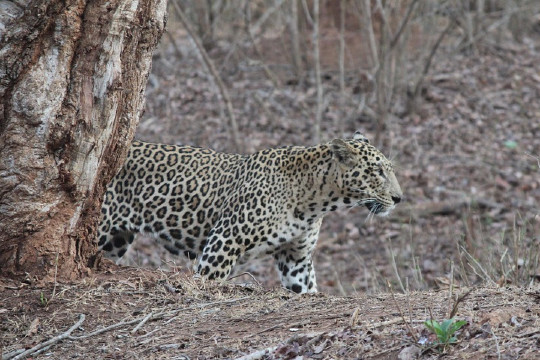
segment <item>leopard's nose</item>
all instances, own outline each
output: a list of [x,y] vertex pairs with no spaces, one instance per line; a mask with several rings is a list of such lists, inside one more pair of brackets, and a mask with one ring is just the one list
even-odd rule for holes
[[392,196],[392,200],[393,200],[395,204],[397,204],[401,201],[401,197],[397,196]]

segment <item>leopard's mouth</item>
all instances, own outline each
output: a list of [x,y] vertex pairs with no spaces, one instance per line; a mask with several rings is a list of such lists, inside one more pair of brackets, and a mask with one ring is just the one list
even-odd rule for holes
[[381,203],[377,201],[370,201],[365,203],[366,208],[373,214],[383,216],[387,215],[391,209]]
[[380,213],[381,211],[382,205],[379,203],[375,201],[370,201],[365,204],[366,207],[371,213],[376,214]]

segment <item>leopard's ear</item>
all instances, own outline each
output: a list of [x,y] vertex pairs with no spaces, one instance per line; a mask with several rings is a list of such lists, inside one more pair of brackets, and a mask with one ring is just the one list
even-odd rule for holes
[[363,135],[361,131],[356,131],[353,136],[354,141],[355,140],[359,140],[362,141],[366,143],[369,143],[369,139],[368,139]]
[[351,146],[344,141],[340,139],[335,139],[330,142],[330,148],[332,153],[332,157],[341,165],[350,168],[356,165],[355,153]]

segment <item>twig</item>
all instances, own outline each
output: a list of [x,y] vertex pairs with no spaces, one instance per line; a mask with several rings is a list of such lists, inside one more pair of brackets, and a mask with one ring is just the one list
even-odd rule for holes
[[155,316],[163,316],[167,315],[168,316],[172,316],[165,322],[167,323],[171,322],[176,316],[179,312],[184,311],[194,310],[194,309],[206,307],[216,305],[228,304],[248,299],[251,298],[248,296],[240,298],[221,301],[218,301],[209,303],[199,304],[185,308],[181,309],[174,310],[169,312],[164,312],[156,314]]
[[339,79],[340,95],[343,101],[345,90],[345,82],[344,77],[345,69],[344,71],[345,43],[345,35],[344,37],[345,29],[345,0],[340,0],[340,22],[339,45]]
[[261,30],[262,25],[268,20],[273,13],[279,9],[284,2],[284,0],[279,0],[275,2],[274,6],[270,7],[264,14],[260,16],[257,22],[251,27],[249,31],[253,36],[255,38],[258,36]]
[[493,328],[491,328],[489,332],[493,337],[494,338],[497,351],[498,359],[500,359],[502,358],[501,351],[499,344],[498,338],[493,330]]
[[536,329],[525,333],[515,335],[515,337],[520,338],[527,337],[531,337],[529,336],[535,335],[540,333],[540,329]]
[[415,102],[419,94],[425,78],[431,66],[431,64],[435,54],[443,40],[449,32],[453,29],[456,24],[456,22],[452,17],[444,30],[440,34],[432,48],[427,58],[422,72],[416,83],[413,94],[413,103]]
[[374,143],[378,145],[382,145],[381,138],[383,132],[387,126],[388,116],[392,104],[391,100],[394,93],[395,70],[396,54],[390,47],[390,43],[392,32],[387,14],[387,10],[392,11],[392,3],[387,2],[383,5],[381,0],[376,1],[382,20],[382,25],[378,41],[379,61],[379,65],[374,72],[375,80],[375,96],[377,107],[376,128]]
[[250,27],[251,17],[251,13],[250,2],[246,2],[244,14],[245,31],[246,31],[256,53],[262,66],[265,73],[275,87],[280,87],[280,82],[276,75],[271,71],[267,64],[263,61],[264,57],[259,47],[256,42],[255,38]]
[[525,11],[531,9],[528,5],[523,7],[517,7],[511,10],[504,10],[505,12],[504,16],[499,20],[494,22],[488,27],[484,30],[477,33],[475,35],[469,34],[468,38],[466,42],[459,45],[453,52],[460,52],[464,49],[468,47],[473,46],[479,39],[508,22],[508,17],[520,11]]
[[184,56],[183,55],[177,43],[176,44],[176,39],[174,38],[169,30],[166,30],[165,33],[169,39],[173,47],[173,48],[178,60],[183,59]]
[[[346,20],[345,14],[346,0],[340,0],[340,21],[339,44],[339,83],[340,95],[339,104],[341,109],[345,109],[345,102],[347,97],[345,93],[345,18]],[[344,133],[344,126],[342,116],[339,117],[337,117],[338,124],[338,129],[339,133]]]
[[236,360],[256,360],[261,359],[267,355],[269,355],[279,348],[276,346],[272,346],[261,350],[259,350],[247,355],[242,356],[235,359]]
[[320,55],[319,42],[319,0],[314,0],[313,5],[313,15],[314,21],[313,32],[314,52],[315,72],[317,91],[317,104],[315,125],[314,132],[315,142],[319,144],[321,137],[321,126],[323,107],[323,91],[321,77]]
[[349,326],[352,328],[356,326],[360,313],[360,307],[357,307],[351,315],[349,322]]
[[139,323],[131,332],[132,335],[136,333],[152,316],[153,315],[151,311],[143,320],[139,322]]
[[25,351],[25,349],[23,348],[21,349],[16,349],[6,353],[0,354],[2,360],[9,359],[10,359]]
[[430,304],[430,308],[429,306],[428,311],[430,316],[430,320],[433,321],[435,319],[433,315],[433,310]]
[[312,345],[314,344],[322,338],[325,333],[323,332],[313,337],[309,340],[303,345],[304,348],[308,348]]
[[[278,345],[279,346],[273,346],[254,352],[253,353],[236,358],[235,360],[256,360],[261,359],[266,356],[277,350],[281,346],[292,343],[298,339],[298,335],[294,335]],[[311,338],[301,347],[303,348],[309,345],[311,345],[321,337],[326,332],[321,332],[319,333],[308,334],[304,336]]]
[[[71,332],[78,328],[84,322],[85,318],[85,314],[80,314],[80,317],[76,324],[74,325],[65,332],[47,341],[41,343],[37,345],[32,348],[21,353],[12,358],[14,360],[21,359],[26,357],[44,348],[54,344],[66,338],[70,337]],[[2,357],[5,360],[11,359],[9,357],[5,359]]]
[[[216,305],[228,304],[248,299],[252,298],[250,296],[246,296],[240,298],[217,301],[209,303],[198,304],[187,308],[175,310],[172,312],[176,313],[187,310],[192,310],[194,309],[206,307]],[[162,313],[165,314],[166,312]]]
[[309,8],[306,0],[301,0],[302,5],[304,12],[305,17],[308,23],[312,26],[313,26],[314,22],[309,11]]
[[141,339],[149,336],[163,329],[159,328],[157,328],[153,330],[146,333],[142,335],[138,336],[138,339]]
[[409,5],[407,12],[398,29],[392,39],[390,43],[390,49],[393,49],[396,45],[404,30],[411,17],[413,10],[418,0],[413,0]]
[[210,306],[221,304],[227,304],[235,302],[244,300],[250,298],[249,296],[240,298],[208,303],[199,304],[192,306],[171,311],[165,311],[153,314],[150,316],[146,315],[129,321],[125,321],[117,323],[101,329],[94,331],[88,334],[76,337],[70,336],[69,335],[69,339],[73,340],[77,340],[86,338],[106,332],[126,325],[130,325],[142,322],[147,316],[148,318],[145,322],[149,320],[154,320],[162,318],[166,316],[171,316],[171,319],[168,319],[169,322],[179,313],[183,311],[187,311]]
[[[409,315],[409,322],[411,322],[412,324],[413,318],[412,320],[412,315],[413,313],[411,304],[410,291],[408,291],[406,293],[407,303]],[[409,290],[408,277],[407,279],[407,289]]]
[[393,4],[388,4],[386,1],[384,5],[381,0],[376,0],[376,5],[375,10],[379,10],[380,15],[382,19],[383,27],[385,29],[381,29],[381,33],[386,32],[386,37],[390,37],[392,35],[391,32],[390,22],[387,15],[386,11],[390,6],[391,8]]
[[534,155],[530,153],[526,152],[525,154],[530,157],[536,160],[537,161],[537,165],[540,170],[540,157]]
[[371,8],[371,4],[370,0],[364,0],[363,6],[364,20],[366,23],[366,27],[368,31],[368,36],[371,53],[372,61],[372,68],[376,71],[375,69],[378,69],[379,65],[378,51],[377,47],[376,38],[374,32]]
[[406,290],[404,286],[398,271],[397,264],[395,259],[395,255],[393,250],[392,245],[391,239],[387,239],[390,244],[389,249],[391,257],[392,263],[392,267],[398,281],[401,289],[403,293],[406,293]]
[[336,284],[339,291],[342,296],[347,296],[347,293],[342,284],[340,280],[340,277],[337,271],[336,270],[335,266],[332,265],[332,269],[334,273],[334,276],[336,280]]
[[402,346],[401,344],[396,346],[388,348],[372,355],[368,355],[369,358],[381,358],[382,356],[383,355],[397,350],[402,348],[403,344]]
[[244,338],[248,338],[273,330],[277,328],[282,327],[282,324],[277,324],[270,327],[264,329],[255,333],[250,334],[246,336],[244,336]]
[[182,24],[195,44],[202,59],[212,76],[219,90],[221,96],[226,105],[227,112],[230,122],[232,139],[236,150],[239,151],[242,147],[240,142],[238,126],[235,118],[232,103],[228,92],[211,59],[204,48],[201,41],[193,30],[186,16],[180,7],[177,1],[172,1],[173,6]]
[[257,286],[261,287],[262,286],[260,282],[255,278],[255,276],[248,272],[244,272],[230,277],[226,280],[229,281],[233,279],[241,276],[246,275],[250,276],[254,282],[255,282]]
[[174,315],[165,321],[164,324],[166,325],[172,322],[176,319],[176,314],[174,314]]
[[291,13],[289,19],[289,26],[291,34],[291,42],[293,61],[295,68],[297,78],[301,79],[303,72],[303,67],[300,49],[299,33],[298,26],[298,0],[293,0],[290,2],[291,6]]
[[31,355],[35,355],[34,356],[45,352],[49,350],[54,344],[52,344],[50,345],[45,347],[37,351],[33,354]]
[[56,294],[57,281],[58,263],[59,252],[57,250],[55,261],[55,267],[54,280],[53,293],[52,291],[51,301],[53,300]]
[[470,294],[472,290],[468,290],[465,294],[462,295],[457,298],[454,304],[451,313],[450,311],[449,319],[451,319],[456,315],[458,308],[459,304],[464,301],[466,297]]
[[[372,324],[366,324],[366,327],[370,329],[381,327],[385,327],[389,325],[400,324],[398,323],[406,322],[406,320],[402,318],[397,318],[395,319],[386,321]],[[425,320],[411,320],[408,322],[413,323],[424,323]]]
[[[452,298],[453,298],[454,282],[454,263],[455,262],[451,261],[450,278],[450,282],[448,290],[448,295],[449,305]],[[455,302],[454,304],[451,311],[450,309],[449,315],[450,314],[454,313],[454,309],[457,313],[457,307]],[[454,316],[450,315],[449,319],[453,319],[451,318]]]
[[410,324],[406,319],[395,297],[394,293],[393,288],[390,282],[387,279],[387,283],[390,289],[392,298],[399,312],[401,317],[407,328],[409,332],[413,338],[415,343],[418,343],[418,339],[415,333]]
[[78,340],[83,339],[103,333],[126,325],[131,325],[142,321],[144,319],[142,318],[138,318],[133,320],[120,322],[109,326],[92,332],[88,334],[79,336],[69,336],[68,338],[71,340]]
[[[481,265],[476,258],[475,258],[462,246],[460,246],[461,249],[465,254],[473,263],[475,265],[479,268],[484,275],[483,279],[488,281],[492,284],[496,284],[496,283]],[[476,268],[470,265],[475,273],[481,277],[482,277],[481,275],[477,273]]]

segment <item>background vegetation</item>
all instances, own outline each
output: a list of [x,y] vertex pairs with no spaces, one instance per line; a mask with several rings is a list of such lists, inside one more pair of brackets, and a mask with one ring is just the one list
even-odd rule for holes
[[[204,146],[223,151],[253,152],[266,147],[289,145],[307,145],[351,134],[361,128],[394,162],[407,200],[391,218],[368,221],[365,208],[330,215],[323,226],[315,262],[322,291],[344,294],[385,290],[388,278],[401,290],[432,288],[453,281],[469,285],[482,282],[530,284],[538,279],[540,174],[538,157],[540,153],[540,85],[537,61],[540,32],[540,5],[534,1],[310,1],[184,1],[170,3],[168,30],[156,55],[147,91],[147,109],[136,136],[149,141]],[[154,266],[179,260],[154,251],[150,241],[142,242],[126,263]],[[261,266],[253,264],[247,269],[266,285],[277,285],[269,262]]]

